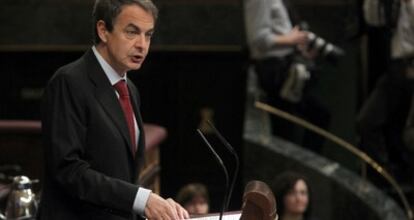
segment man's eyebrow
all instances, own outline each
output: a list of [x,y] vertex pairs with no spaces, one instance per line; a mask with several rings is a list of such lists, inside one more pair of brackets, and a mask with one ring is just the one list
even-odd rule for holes
[[139,27],[131,23],[130,23],[126,26],[128,27],[126,28],[131,27],[137,30],[141,30]]
[[[141,28],[131,23],[130,22],[127,26],[127,28],[130,27],[134,28],[136,30],[141,31]],[[148,30],[147,33],[151,33],[154,32],[154,28],[152,28]]]

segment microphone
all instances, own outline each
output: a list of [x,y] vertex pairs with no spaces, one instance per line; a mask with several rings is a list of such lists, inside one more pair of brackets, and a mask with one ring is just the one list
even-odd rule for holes
[[229,189],[229,178],[228,171],[221,158],[216,152],[208,141],[204,134],[202,133],[200,129],[197,129],[198,134],[200,135],[204,142],[208,147],[215,157],[215,158],[220,165],[224,172],[225,176],[226,193],[225,194],[223,199],[223,203],[222,210],[221,209],[219,220],[222,220],[222,217],[226,209],[226,205],[228,200],[228,193],[227,193]]
[[234,156],[236,165],[232,180],[229,192],[228,193],[225,209],[227,210],[229,205],[234,188],[237,175],[238,175],[240,165],[239,158],[233,147],[231,145],[221,134],[215,126],[208,120],[207,119],[207,124],[211,127],[213,131],[219,139],[231,154]]

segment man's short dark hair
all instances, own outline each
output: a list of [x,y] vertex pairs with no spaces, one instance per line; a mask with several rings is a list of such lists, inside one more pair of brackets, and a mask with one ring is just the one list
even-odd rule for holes
[[158,9],[151,0],[96,0],[93,10],[93,42],[95,45],[101,42],[101,40],[97,32],[96,25],[99,20],[101,20],[105,22],[106,29],[110,32],[113,30],[113,26],[115,21],[117,17],[121,12],[123,7],[129,5],[133,5],[133,4],[137,5],[146,11],[153,15],[154,21],[156,21],[158,16]]

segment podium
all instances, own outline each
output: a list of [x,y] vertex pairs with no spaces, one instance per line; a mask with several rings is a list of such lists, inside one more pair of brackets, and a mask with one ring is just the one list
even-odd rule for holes
[[[233,212],[227,212],[223,214],[222,220],[277,220],[278,218],[276,205],[276,201],[272,191],[265,182],[257,181],[250,181],[246,186],[244,191],[243,198],[243,203],[241,211]],[[219,220],[220,214],[212,214],[193,218],[190,219],[197,220]]]

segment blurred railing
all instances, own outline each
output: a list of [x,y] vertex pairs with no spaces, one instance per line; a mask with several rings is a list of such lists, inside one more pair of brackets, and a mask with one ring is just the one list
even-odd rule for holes
[[255,107],[259,109],[277,116],[311,131],[325,138],[338,145],[344,149],[360,159],[366,164],[370,166],[392,186],[397,193],[404,207],[406,213],[409,220],[414,220],[413,210],[411,209],[407,199],[401,188],[394,178],[378,163],[365,153],[346,141],[329,132],[310,123],[298,117],[293,115],[274,107],[264,103],[257,101],[255,103]]

